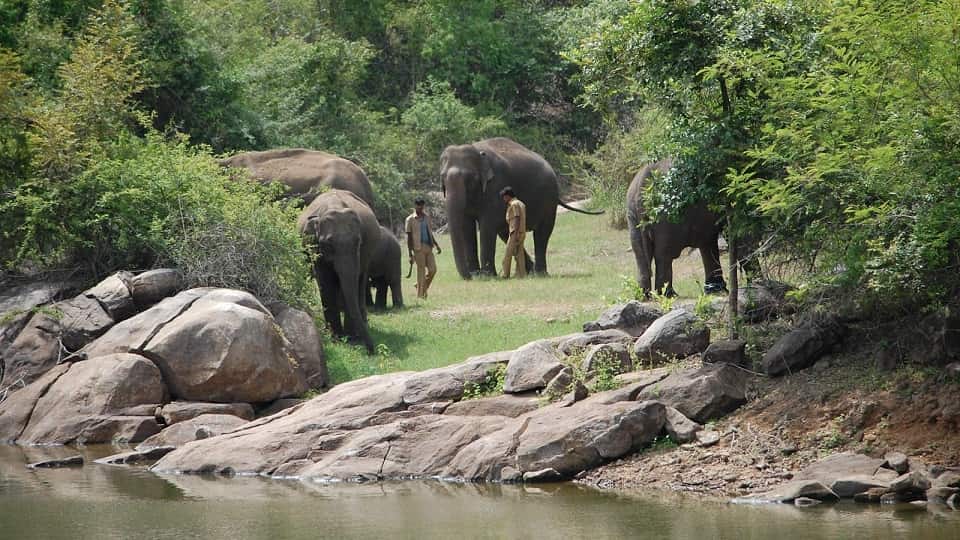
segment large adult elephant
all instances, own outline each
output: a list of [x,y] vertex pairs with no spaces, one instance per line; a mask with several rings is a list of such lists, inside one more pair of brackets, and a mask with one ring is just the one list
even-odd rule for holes
[[[365,301],[368,265],[380,240],[380,229],[373,212],[367,204],[351,192],[334,189],[317,196],[301,213],[298,220],[298,227],[305,245],[315,255],[313,273],[320,290],[325,319],[335,336],[345,335],[360,339],[371,354],[375,351],[367,326]],[[345,317],[341,324],[341,313]]]
[[[530,256],[526,257],[528,268],[539,274],[547,274],[546,249],[555,224],[557,205],[582,213],[597,214],[603,212],[589,212],[568,206],[560,200],[557,177],[552,167],[542,156],[507,138],[491,138],[471,144],[448,146],[441,155],[441,179],[451,241],[458,273],[466,280],[477,274],[496,275],[494,259],[497,235],[505,242],[509,233],[505,217],[506,205],[499,194],[502,187],[511,186],[517,196],[526,206],[526,229],[533,232],[535,257],[532,266]],[[478,254],[478,231],[479,235],[479,259]]]
[[318,195],[322,186],[352,192],[365,202],[370,208],[374,208],[374,197],[371,183],[362,169],[351,161],[322,151],[294,148],[241,153],[220,161],[222,166],[247,168],[254,179],[263,183],[276,182],[283,184],[288,188],[288,196],[301,198],[306,206]]
[[[402,249],[400,243],[391,231],[385,227],[380,226],[380,238],[368,267],[369,286],[366,290],[366,303],[385,310],[387,301],[387,288],[391,291],[393,307],[403,307],[402,287]],[[376,290],[376,298],[375,303],[369,291],[370,286]]]
[[647,222],[643,203],[643,195],[654,174],[666,174],[673,166],[672,159],[665,159],[646,166],[633,178],[627,193],[627,218],[632,249],[635,255],[637,270],[637,282],[648,298],[651,290],[651,262],[655,263],[656,271],[653,290],[668,296],[674,296],[672,263],[686,247],[699,248],[705,275],[705,292],[716,292],[726,290],[721,264],[718,240],[721,228],[719,217],[708,209],[706,203],[702,202],[689,206],[675,221],[664,215],[654,222]]

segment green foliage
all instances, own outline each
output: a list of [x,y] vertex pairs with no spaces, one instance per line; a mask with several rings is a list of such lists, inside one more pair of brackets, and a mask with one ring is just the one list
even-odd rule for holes
[[507,367],[505,363],[500,363],[496,367],[488,371],[484,379],[481,383],[477,384],[469,382],[464,385],[463,400],[474,399],[499,395],[503,393],[504,382]]
[[663,435],[655,437],[646,451],[653,452],[661,452],[673,450],[679,446],[669,435]]

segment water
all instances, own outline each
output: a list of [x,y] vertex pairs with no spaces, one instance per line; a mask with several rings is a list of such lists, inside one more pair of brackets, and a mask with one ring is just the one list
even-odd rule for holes
[[108,448],[89,448],[84,451],[89,463],[80,469],[27,470],[26,462],[75,454],[73,449],[56,448],[44,449],[0,446],[0,539],[219,539],[414,538],[418,539],[523,538],[777,539],[782,540],[825,538],[862,539],[901,538],[960,539],[960,512],[931,512],[900,506],[896,508],[847,504],[801,509],[786,505],[745,506],[659,493],[614,493],[566,484],[527,486],[465,485],[426,481],[360,485],[351,484],[317,485],[257,478],[213,478],[179,475],[156,475],[142,469],[96,465],[91,460],[116,451]]

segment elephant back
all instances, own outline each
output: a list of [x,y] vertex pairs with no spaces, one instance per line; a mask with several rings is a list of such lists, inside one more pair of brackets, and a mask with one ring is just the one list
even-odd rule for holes
[[642,222],[644,217],[643,200],[644,193],[649,183],[649,179],[654,173],[665,174],[673,167],[673,161],[670,157],[656,162],[645,165],[633,178],[627,192],[627,213],[628,227],[632,229]]
[[363,170],[352,162],[346,159],[323,151],[294,148],[241,153],[220,161],[221,165],[229,167],[241,167],[249,170],[252,178],[262,183],[271,182],[278,182],[287,186],[289,195],[301,197],[305,203],[310,203],[323,186],[334,189],[340,189],[352,192],[363,200],[372,208],[374,204],[374,197],[371,183]]

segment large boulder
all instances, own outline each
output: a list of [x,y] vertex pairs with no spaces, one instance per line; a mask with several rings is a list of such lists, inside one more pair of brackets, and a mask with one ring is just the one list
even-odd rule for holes
[[133,299],[141,309],[148,307],[166,298],[174,295],[184,287],[185,283],[183,276],[178,270],[161,268],[144,272],[130,279],[129,286]]
[[329,384],[329,380],[322,340],[312,317],[306,312],[287,306],[283,306],[273,309],[275,322],[280,326],[285,338],[289,341],[293,353],[297,360],[298,368],[304,375],[308,388],[326,388]]
[[[5,352],[34,314],[34,309],[60,299],[72,286],[65,282],[36,282],[15,286],[0,292],[0,361],[2,361]],[[0,375],[2,375],[2,367],[0,367]]]
[[758,322],[778,317],[786,311],[785,295],[790,290],[790,286],[779,282],[764,280],[756,280],[738,288],[738,315],[748,322]]
[[842,340],[846,329],[836,317],[826,317],[797,328],[781,337],[763,357],[762,366],[765,373],[770,376],[779,376],[801,370],[812,365],[838,343]]
[[708,326],[691,312],[681,309],[677,309],[657,319],[636,341],[634,345],[634,352],[639,361],[653,365],[677,358],[684,358],[704,351],[710,343],[710,331]]
[[136,313],[137,307],[129,288],[129,283],[133,276],[130,272],[121,271],[110,276],[83,293],[83,296],[94,299],[99,302],[114,321],[119,322],[131,316]]
[[504,393],[516,393],[545,388],[550,381],[565,367],[556,349],[546,339],[529,343],[516,350],[512,355],[507,366],[504,384]]
[[263,402],[300,394],[306,390],[306,381],[294,363],[286,341],[278,331],[272,318],[265,310],[252,309],[240,304],[208,297],[198,300],[185,312],[161,328],[143,349],[144,354],[155,361],[163,373],[173,397],[184,400],[201,400],[219,402]]
[[703,423],[731,412],[745,403],[746,378],[744,372],[733,366],[726,364],[709,364],[701,367],[679,371],[671,374],[664,379],[643,389],[638,396],[638,400],[658,400],[676,409],[685,416],[699,423]]
[[747,367],[746,348],[746,341],[737,339],[715,341],[710,344],[703,353],[702,358],[703,363],[727,363],[742,367]]
[[7,397],[4,401],[0,402],[0,443],[7,444],[15,443],[29,423],[37,402],[60,377],[70,369],[70,364],[60,364],[52,368],[31,384]]
[[461,399],[468,388],[481,388],[485,386],[495,385],[498,370],[507,363],[502,355],[488,356],[471,358],[464,362],[441,368],[437,368],[411,374],[404,384],[403,399],[407,405],[412,405]]
[[555,346],[558,351],[564,355],[575,355],[583,352],[593,345],[609,343],[632,343],[636,338],[630,334],[620,329],[609,329],[603,330],[571,334],[554,338],[547,340],[551,345]]
[[97,299],[81,295],[74,298],[58,302],[34,314],[26,326],[4,353],[3,358],[5,368],[2,386],[6,387],[21,381],[28,384],[108,330],[115,323]]
[[617,342],[592,345],[587,349],[581,367],[582,371],[588,375],[592,375],[602,370],[611,375],[615,375],[629,372],[633,370],[633,363],[628,346],[624,343]]
[[620,329],[634,336],[639,336],[657,319],[663,315],[663,311],[652,305],[633,300],[626,303],[613,306],[604,311],[597,320],[585,323],[583,327],[584,332],[590,332],[611,329]]
[[[102,443],[115,441],[138,442],[160,430],[153,416],[134,416],[117,414],[137,405],[162,403],[166,398],[166,390],[160,372],[152,362],[138,355],[124,353],[102,357],[72,364],[66,372],[59,376],[37,400],[27,425],[17,440],[21,444],[45,444]],[[4,402],[0,409],[7,407]]]

